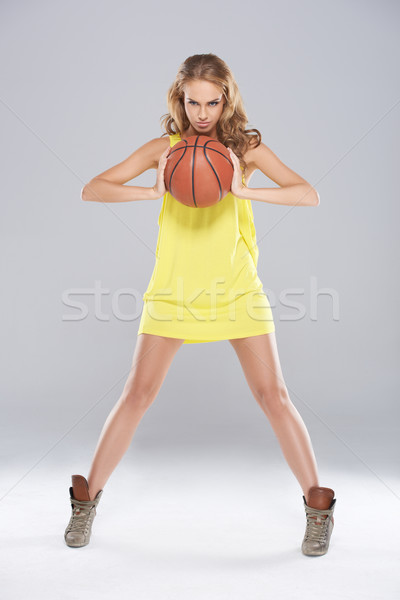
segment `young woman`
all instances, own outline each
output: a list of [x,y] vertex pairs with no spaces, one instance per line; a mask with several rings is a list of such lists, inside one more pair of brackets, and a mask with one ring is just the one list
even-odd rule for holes
[[[251,200],[287,205],[318,206],[319,194],[307,181],[284,164],[261,140],[258,129],[245,129],[248,120],[238,88],[232,73],[224,61],[212,53],[191,56],[183,62],[168,93],[168,113],[162,118],[166,133],[146,143],[130,155],[127,159],[92,179],[82,190],[82,199],[87,201],[116,202],[157,199],[164,196],[160,213],[155,268],[143,298],[144,304],[131,369],[121,396],[107,418],[96,447],[88,478],[72,474],[72,485],[69,489],[72,514],[64,535],[67,546],[80,547],[89,544],[94,516],[106,482],[128,448],[141,419],[158,394],[175,354],[183,343],[197,343],[228,339],[236,352],[252,393],[270,422],[286,460],[302,488],[306,520],[306,529],[301,548],[306,556],[322,555],[327,553],[334,522],[333,514],[336,501],[333,489],[319,486],[317,466],[310,438],[304,422],[290,399],[282,374],[275,335],[275,328],[270,306],[257,272],[258,251]],[[169,150],[177,142],[197,135],[205,135],[218,140],[228,147],[234,169],[230,192],[217,204],[206,208],[188,207],[177,201],[165,188],[164,171]],[[123,185],[151,167],[157,170],[156,183],[152,188]],[[278,184],[278,188],[247,188],[248,184],[256,168]]]

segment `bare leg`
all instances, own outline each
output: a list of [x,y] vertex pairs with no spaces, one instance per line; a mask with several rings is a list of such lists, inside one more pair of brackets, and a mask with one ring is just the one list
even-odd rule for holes
[[96,447],[88,478],[90,500],[94,499],[99,490],[104,488],[106,482],[128,448],[139,423],[144,414],[156,397],[162,384],[174,357],[184,340],[153,335],[143,333],[138,336],[132,362],[132,366],[123,391],[119,399],[110,412],[103,427]]
[[243,338],[229,340],[237,355],[252,393],[267,417],[276,435],[285,458],[299,483],[308,503],[308,491],[311,486],[319,486],[317,465],[310,437],[303,420],[290,399],[283,377],[278,354],[275,332]]

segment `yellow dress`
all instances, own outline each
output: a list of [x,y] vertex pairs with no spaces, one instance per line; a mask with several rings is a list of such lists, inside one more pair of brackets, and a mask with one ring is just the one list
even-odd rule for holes
[[[276,331],[269,302],[257,273],[258,251],[251,200],[239,199],[230,192],[217,204],[206,208],[189,207],[180,203],[167,191],[164,196],[158,219],[159,230],[156,249],[156,259],[154,269],[146,291],[143,296],[143,309],[137,335],[144,333],[183,339],[185,343],[209,342],[258,335]],[[181,140],[179,133],[169,136],[171,147]]]

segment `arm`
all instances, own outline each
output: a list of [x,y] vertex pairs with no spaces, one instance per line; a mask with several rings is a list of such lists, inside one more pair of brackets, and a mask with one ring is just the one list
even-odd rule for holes
[[[136,150],[126,159],[95,177],[81,189],[81,199],[87,201],[112,202],[124,202],[138,200],[151,200],[156,199],[163,195],[164,191],[160,185],[160,175],[163,175],[166,159],[169,148],[165,149],[165,138],[155,138]],[[136,186],[127,186],[123,184],[131,180],[150,168],[158,169],[157,174],[157,184],[151,188]]]
[[239,191],[239,197],[259,201],[283,205],[318,206],[320,202],[319,195],[315,188],[299,175],[283,163],[263,142],[257,148],[253,148],[249,153],[249,160],[255,168],[259,169],[270,179],[279,185],[279,188],[250,188],[243,186]]

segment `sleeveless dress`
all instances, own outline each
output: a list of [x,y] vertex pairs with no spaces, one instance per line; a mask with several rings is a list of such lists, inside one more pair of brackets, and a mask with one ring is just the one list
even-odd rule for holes
[[[230,192],[219,202],[213,206],[201,208],[185,206],[178,201],[167,191],[164,196],[158,219],[159,230],[157,242],[155,266],[147,288],[142,298],[144,303],[138,332],[183,339],[185,343],[209,342],[258,335],[276,331],[269,302],[257,273],[258,251],[251,200],[239,199]],[[171,147],[181,140],[180,134],[169,135]]]

